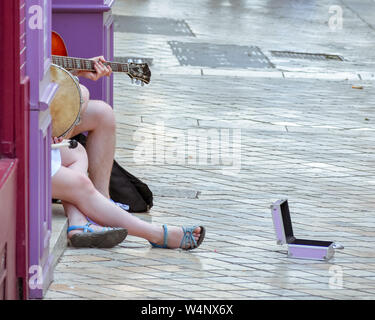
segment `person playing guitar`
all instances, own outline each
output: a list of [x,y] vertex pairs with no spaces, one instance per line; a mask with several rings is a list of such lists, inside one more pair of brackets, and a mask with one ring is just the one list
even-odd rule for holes
[[[116,125],[114,113],[112,107],[105,102],[100,100],[91,100],[89,90],[81,84],[79,84],[81,92],[82,102],[81,108],[80,121],[63,139],[69,139],[83,132],[88,132],[87,136],[86,151],[88,159],[88,173],[91,180],[96,189],[105,197],[110,199],[109,190],[109,185],[110,177],[115,151]],[[83,77],[91,80],[96,81],[105,76],[109,77],[112,73],[111,67],[105,65],[106,61],[103,56],[90,58],[94,63],[95,72],[82,70],[72,70],[69,72],[78,77]],[[77,210],[64,206],[69,219],[69,224],[77,225],[81,221],[87,219]],[[56,37],[52,36],[52,54],[61,54],[61,44]],[[102,237],[112,236],[113,245],[117,244],[115,240],[122,241],[124,238],[120,236],[111,234],[107,235],[103,233]],[[58,143],[62,141],[62,138],[53,137],[53,142]],[[126,204],[116,203],[121,209],[127,209]],[[58,163],[61,163],[61,159],[58,159]],[[57,172],[59,168],[52,170]],[[63,53],[67,54],[66,49]]]
[[[112,107],[105,102],[100,100],[91,100],[89,90],[81,84],[79,84],[82,100],[80,115],[80,120],[64,138],[68,139],[84,132],[88,132],[87,138],[86,149],[89,161],[89,166],[88,170],[90,178],[95,186],[105,197],[109,198],[109,182],[113,161],[115,149],[115,134],[116,123]],[[109,77],[112,73],[112,69],[110,65],[105,65],[106,61],[103,56],[90,58],[93,62],[94,71],[80,70],[70,70],[70,73],[78,77],[83,77],[91,80],[96,81],[105,76]],[[64,41],[56,32],[52,32],[52,55],[67,57],[68,53]]]
[[[63,138],[69,138],[87,131],[88,135],[86,145],[86,149],[81,145],[73,149],[61,148],[58,153],[60,166],[55,169],[52,178],[52,197],[61,200],[69,220],[68,237],[74,246],[86,246],[111,247],[122,241],[128,234],[143,238],[149,241],[153,247],[164,248],[180,248],[187,250],[197,248],[202,242],[205,236],[205,230],[204,226],[178,227],[156,226],[140,219],[123,210],[123,205],[109,201],[109,183],[115,148],[115,131],[116,125],[113,110],[106,102],[97,100],[90,100],[88,89],[79,84],[83,102],[81,107],[80,120]],[[75,75],[87,78],[95,81],[104,76],[110,76],[112,72],[111,67],[106,65],[106,61],[103,56],[93,58],[95,72],[85,70],[73,71]],[[88,218],[95,220],[99,224],[112,226],[109,229],[93,223],[88,222]],[[55,144],[61,142],[62,138],[52,137]],[[89,178],[85,175],[88,170]]]

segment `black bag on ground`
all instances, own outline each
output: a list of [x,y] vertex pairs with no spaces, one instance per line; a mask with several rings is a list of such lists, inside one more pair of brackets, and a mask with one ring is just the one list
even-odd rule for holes
[[[128,205],[129,207],[129,212],[146,212],[153,207],[153,194],[147,185],[139,179],[134,176],[123,168],[114,160],[110,179],[109,190],[110,196],[113,201]],[[73,138],[85,146],[86,142],[86,135],[80,134]]]
[[123,168],[114,160],[110,180],[110,185],[109,190],[111,199],[116,202],[120,202],[129,206],[129,212],[145,212],[149,210],[153,205],[153,195],[151,191],[147,185],[139,179],[134,176]]

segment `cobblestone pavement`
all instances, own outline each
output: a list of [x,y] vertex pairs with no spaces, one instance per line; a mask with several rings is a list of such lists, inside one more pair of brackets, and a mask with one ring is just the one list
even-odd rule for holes
[[[191,33],[173,35],[168,28],[155,33],[136,24],[131,32],[115,31],[115,56],[137,56],[152,59],[152,80],[149,86],[131,86],[126,75],[115,74],[115,108],[118,125],[116,159],[133,173],[149,184],[155,196],[155,204],[150,213],[141,217],[154,223],[178,225],[204,224],[207,228],[206,240],[199,249],[190,251],[154,249],[144,240],[129,236],[121,245],[111,249],[67,249],[56,268],[55,279],[44,299],[375,299],[375,253],[373,248],[375,220],[375,126],[373,69],[375,32],[369,8],[375,8],[373,1],[319,1],[164,0],[136,1],[117,0],[113,10],[113,14],[137,17],[134,21],[152,23],[146,17],[184,20]],[[275,67],[269,69],[225,67],[181,66],[170,47],[170,41],[257,46]],[[329,262],[287,258],[285,246],[277,246],[269,205],[280,198],[288,198],[295,235],[300,238],[336,241],[344,245]],[[271,50],[334,54],[345,57],[343,61],[282,58],[271,55]],[[342,27],[334,31],[330,22],[337,2],[344,16]]]

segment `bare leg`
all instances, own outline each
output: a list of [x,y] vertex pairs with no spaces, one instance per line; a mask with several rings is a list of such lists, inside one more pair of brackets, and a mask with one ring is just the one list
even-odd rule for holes
[[[87,156],[85,150],[83,146],[79,144],[77,148],[74,152],[69,152],[68,149],[61,149],[62,159],[62,165],[80,173],[85,174],[87,173]],[[63,206],[69,222],[69,226],[76,225],[80,226],[88,223],[86,216],[81,213],[75,206],[70,203],[66,201],[62,201]],[[73,230],[69,232],[68,237],[71,237],[73,234],[81,232],[81,230]],[[92,230],[99,231],[103,228],[100,226],[91,226]]]
[[[70,203],[85,215],[103,225],[115,227],[119,227],[127,229],[129,235],[140,237],[157,244],[162,244],[164,237],[164,231],[162,227],[151,224],[131,215],[114,204],[97,191],[88,177],[73,170],[71,168],[61,167],[57,173],[52,178],[52,191],[53,197],[58,198]],[[177,227],[168,227],[168,247],[173,248],[179,247],[183,234],[182,229]],[[201,228],[197,227],[192,234],[197,242],[200,236]]]
[[104,102],[99,100],[88,100],[88,91],[85,87],[81,86],[84,99],[83,109],[84,111],[82,115],[80,124],[74,128],[68,137],[71,137],[83,132],[88,132],[86,148],[89,161],[88,168],[89,176],[97,190],[102,193],[105,197],[109,198],[109,181],[113,163],[115,148],[115,143],[116,137],[115,133],[116,127],[115,119],[112,108]]

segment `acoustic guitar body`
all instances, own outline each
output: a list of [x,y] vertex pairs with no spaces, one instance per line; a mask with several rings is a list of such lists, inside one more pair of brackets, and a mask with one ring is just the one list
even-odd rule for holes
[[54,31],[52,31],[51,44],[52,42],[52,55],[61,56],[68,56],[68,53],[64,41],[60,35]]

